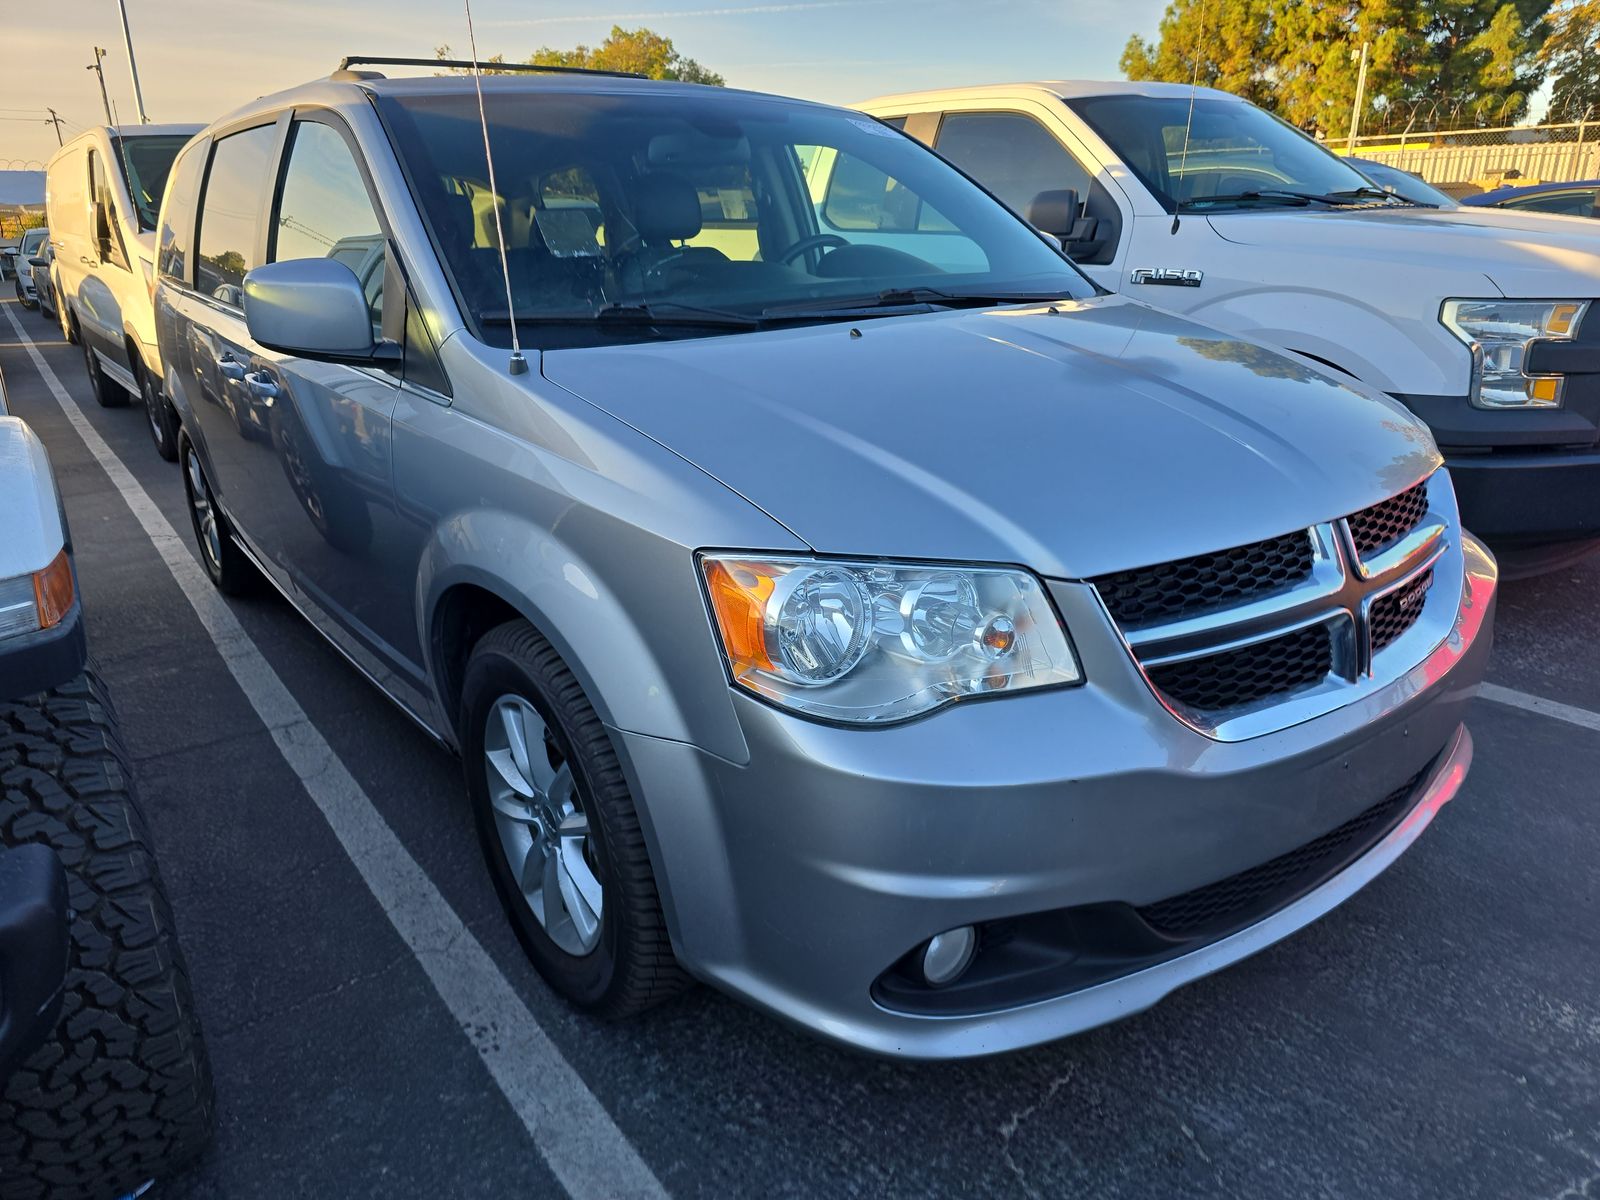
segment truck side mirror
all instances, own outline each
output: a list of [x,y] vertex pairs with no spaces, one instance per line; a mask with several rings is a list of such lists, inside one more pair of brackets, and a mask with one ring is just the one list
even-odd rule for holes
[[1081,211],[1077,191],[1071,188],[1041,191],[1029,202],[1025,215],[1026,220],[1038,230],[1052,235],[1059,240],[1068,240]]

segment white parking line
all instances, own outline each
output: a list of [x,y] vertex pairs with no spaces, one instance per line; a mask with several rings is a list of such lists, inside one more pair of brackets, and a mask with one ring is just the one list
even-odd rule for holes
[[667,1193],[604,1108],[537,1023],[501,971],[418,865],[264,658],[165,516],[95,429],[5,303],[5,314],[56,402],[142,526],[248,700],[404,942],[413,953],[526,1128],[554,1175],[574,1200],[665,1197]]
[[1480,690],[1480,697],[1491,701],[1566,722],[1593,731],[1600,732],[1600,713],[1490,683],[1484,683]]

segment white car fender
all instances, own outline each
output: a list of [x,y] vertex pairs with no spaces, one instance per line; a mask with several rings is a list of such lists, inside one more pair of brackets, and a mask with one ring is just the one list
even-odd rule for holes
[[0,513],[4,513],[4,536],[0,538],[0,580],[28,574],[44,569],[59,555],[66,543],[66,532],[50,462],[42,441],[20,417],[0,415]]

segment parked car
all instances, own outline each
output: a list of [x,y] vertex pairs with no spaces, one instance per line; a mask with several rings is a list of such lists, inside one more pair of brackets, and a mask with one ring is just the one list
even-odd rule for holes
[[185,967],[110,697],[87,655],[82,606],[63,508],[43,444],[20,418],[6,414],[4,383],[0,379],[0,512],[6,513],[6,536],[0,539],[0,1181],[7,1200],[99,1200],[134,1193],[200,1151],[211,1136],[212,1078]]
[[[1600,303],[1600,228],[1557,228],[1539,217],[1477,208],[1428,209],[1376,188],[1351,166],[1280,120],[1229,93],[1174,84],[1073,82],[967,88],[882,97],[860,107],[933,147],[1063,244],[1085,273],[1107,289],[1136,296],[1242,336],[1276,345],[1398,399],[1428,423],[1450,464],[1467,526],[1486,538],[1510,575],[1546,571],[1600,549]],[[828,178],[813,176],[810,193],[825,217],[831,202]]]
[[1567,183],[1556,182],[1522,186],[1505,186],[1467,197],[1461,202],[1467,205],[1589,218],[1600,218],[1600,179]]
[[66,143],[47,164],[46,205],[55,253],[55,287],[63,332],[70,342],[81,343],[95,399],[104,407],[122,406],[133,396],[142,400],[156,451],[171,462],[177,460],[176,417],[161,391],[162,371],[155,338],[151,305],[155,222],[168,171],[178,151],[200,126],[167,124],[91,128]]
[[41,227],[27,230],[22,235],[16,250],[14,287],[17,300],[26,308],[37,307],[37,293],[28,261],[37,254],[48,238],[48,230]]
[[54,255],[53,248],[46,237],[36,252],[27,262],[40,314],[52,322],[58,322],[57,306],[55,302],[53,281]]
[[[1425,428],[1396,403],[1261,346],[1097,289],[1035,231],[922,146],[848,110],[730,90],[584,74],[485,77],[486,139],[469,78],[396,79],[348,70],[242,107],[190,143],[177,160],[160,219],[156,323],[200,558],[225,593],[268,579],[428,734],[460,753],[489,873],[534,965],[574,1005],[614,1017],[639,1011],[696,976],[828,1038],[892,1056],[953,1058],[1030,1045],[1116,1019],[1309,923],[1401,854],[1461,784],[1471,752],[1462,719],[1488,657],[1496,565],[1459,524],[1451,481]],[[826,226],[808,203],[802,164],[827,157],[851,219]],[[364,288],[340,249],[382,245],[381,288]]]
[[1379,161],[1355,157],[1345,157],[1344,161],[1353,166],[1370,181],[1386,191],[1417,204],[1446,209],[1457,207],[1459,201],[1425,181],[1421,176]]

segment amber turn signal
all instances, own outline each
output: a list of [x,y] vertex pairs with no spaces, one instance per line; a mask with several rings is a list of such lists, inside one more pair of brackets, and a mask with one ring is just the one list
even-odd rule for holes
[[34,574],[33,581],[40,630],[52,628],[61,622],[71,609],[74,598],[74,584],[71,562],[64,548],[45,569]]

